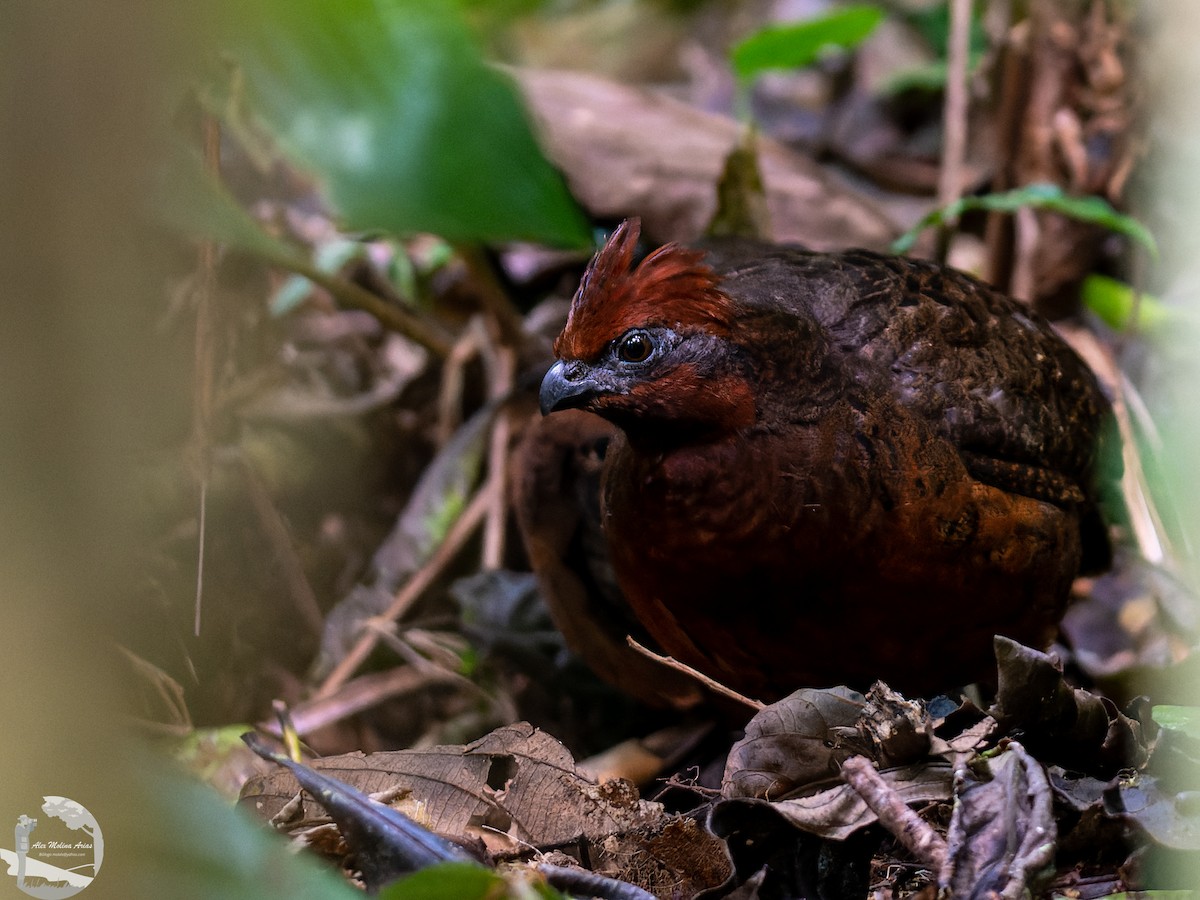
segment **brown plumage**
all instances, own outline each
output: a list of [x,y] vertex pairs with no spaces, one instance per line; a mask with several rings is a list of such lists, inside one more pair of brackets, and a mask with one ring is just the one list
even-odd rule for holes
[[[600,415],[620,429],[604,459],[602,531],[620,589],[637,619],[666,652],[741,692],[769,700],[800,686],[867,685],[879,677],[901,690],[928,693],[988,676],[995,633],[1042,647],[1052,639],[1076,574],[1104,564],[1109,546],[1096,512],[1096,454],[1108,407],[1091,373],[1045,322],[1023,306],[967,275],[926,262],[857,251],[827,255],[741,239],[661,248],[634,267],[637,222],[619,228],[585,274],[540,392],[544,413],[576,408]],[[554,434],[553,414],[541,434]]]

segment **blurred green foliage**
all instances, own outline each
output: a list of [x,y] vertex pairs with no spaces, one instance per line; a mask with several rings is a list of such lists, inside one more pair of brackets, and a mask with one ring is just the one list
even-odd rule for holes
[[1070,196],[1058,185],[1047,183],[1036,183],[1007,191],[963,198],[926,215],[912,228],[893,242],[892,250],[897,253],[907,253],[915,244],[918,236],[924,229],[954,221],[967,211],[1014,212],[1023,208],[1044,209],[1062,214],[1080,221],[1098,225],[1129,237],[1146,247],[1153,255],[1157,255],[1157,245],[1149,229],[1136,219],[1117,211],[1103,198],[1096,196]]
[[[560,176],[541,153],[516,90],[507,77],[484,62],[458,6],[445,0],[347,0],[334,4],[313,0],[249,0],[227,6],[217,28],[217,51],[229,62],[204,88],[207,105],[241,136],[262,132],[289,161],[310,174],[346,229],[402,235],[426,231],[454,241],[533,240],[560,246],[588,246],[590,237],[586,222]],[[217,215],[226,203],[193,201],[182,208],[196,230],[271,256],[274,248],[257,246],[233,215]]]
[[445,863],[415,873],[399,880],[381,890],[379,894],[380,900],[558,900],[565,896],[537,879],[523,882],[517,875],[511,881],[495,871],[464,863]]
[[117,863],[122,866],[121,885],[126,897],[167,897],[183,900],[219,897],[240,900],[361,900],[362,893],[349,885],[342,876],[312,856],[294,853],[286,841],[240,810],[232,809],[216,792],[161,761],[141,754],[136,803],[124,812],[129,821],[120,823],[119,833],[123,839]]
[[1081,297],[1084,305],[1095,313],[1111,328],[1120,332],[1135,328],[1148,331],[1153,331],[1178,320],[1184,313],[1163,304],[1161,300],[1147,294],[1137,292],[1132,286],[1111,277],[1093,273],[1086,277],[1081,286]]
[[810,65],[831,49],[851,49],[869,37],[884,17],[883,10],[873,4],[847,6],[825,15],[794,23],[768,26],[743,39],[731,49],[731,60],[736,76],[746,81],[766,70],[798,68]]

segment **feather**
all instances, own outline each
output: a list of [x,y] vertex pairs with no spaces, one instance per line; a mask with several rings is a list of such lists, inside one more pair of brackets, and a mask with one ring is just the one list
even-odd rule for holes
[[703,261],[705,253],[672,243],[662,246],[635,267],[632,260],[640,232],[640,219],[624,220],[589,265],[572,302],[567,324],[554,346],[555,355],[563,359],[596,359],[610,341],[634,327],[665,326],[677,329],[694,327],[725,337],[731,330],[734,305],[720,289],[720,277]]

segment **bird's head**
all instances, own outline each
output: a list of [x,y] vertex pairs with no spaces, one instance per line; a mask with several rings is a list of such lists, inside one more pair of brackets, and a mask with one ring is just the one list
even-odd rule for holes
[[704,254],[672,243],[657,249],[634,268],[633,257],[641,225],[636,219],[624,221],[590,263],[573,300],[566,325],[553,347],[558,360],[543,379],[540,395],[542,413],[577,407],[604,416],[630,433],[670,428],[678,432],[731,430],[753,423],[756,412],[753,390],[746,374],[747,359],[731,338],[736,325],[735,303],[721,290],[719,277],[704,261]]

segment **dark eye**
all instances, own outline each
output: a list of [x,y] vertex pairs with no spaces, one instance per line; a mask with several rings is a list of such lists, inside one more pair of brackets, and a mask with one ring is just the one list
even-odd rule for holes
[[633,331],[622,337],[617,347],[617,357],[624,362],[636,363],[644,361],[650,356],[654,349],[654,344],[649,335],[641,331]]

